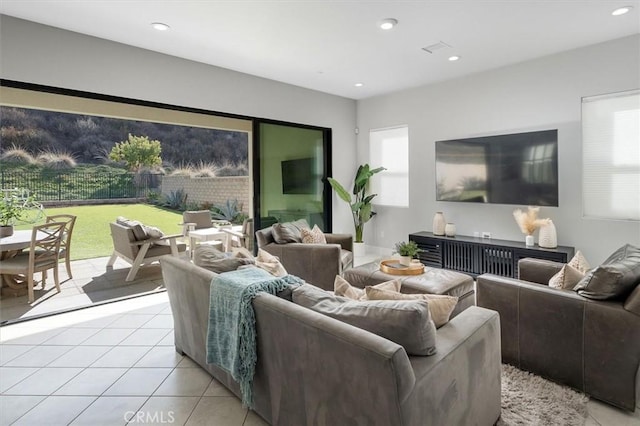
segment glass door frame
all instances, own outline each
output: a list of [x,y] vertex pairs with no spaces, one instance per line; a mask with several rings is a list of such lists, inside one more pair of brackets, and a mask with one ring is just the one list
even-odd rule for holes
[[268,212],[261,212],[261,191],[260,148],[261,144],[260,133],[260,128],[262,124],[267,124],[320,131],[323,139],[322,146],[323,163],[322,174],[323,191],[322,195],[323,217],[325,226],[324,233],[332,233],[332,190],[327,178],[332,176],[332,130],[328,128],[315,126],[261,118],[256,118],[253,120],[252,143],[252,149],[250,149],[252,156],[253,198],[253,206],[254,230],[256,231],[262,228],[260,218]]

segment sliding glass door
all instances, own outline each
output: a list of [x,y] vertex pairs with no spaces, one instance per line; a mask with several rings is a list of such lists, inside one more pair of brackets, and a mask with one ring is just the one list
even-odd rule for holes
[[253,151],[256,158],[254,162],[254,206],[256,229],[262,229],[276,222],[287,222],[304,218],[311,226],[317,225],[325,232],[331,232],[331,193],[326,179],[330,174],[330,129],[261,120],[256,120],[254,126],[255,142]]

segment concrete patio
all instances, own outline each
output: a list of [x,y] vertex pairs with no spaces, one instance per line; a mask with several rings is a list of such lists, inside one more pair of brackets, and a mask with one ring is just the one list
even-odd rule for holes
[[73,261],[71,265],[73,280],[68,277],[63,263],[60,264],[60,284],[62,292],[58,293],[55,288],[50,271],[44,291],[38,285],[35,290],[36,301],[32,304],[28,304],[26,295],[17,297],[3,296],[0,300],[0,324],[4,325],[12,322],[95,305],[118,300],[129,297],[148,294],[164,290],[160,267],[158,263],[141,267],[134,281],[125,282],[125,278],[130,268],[128,263],[118,259],[112,268],[106,268],[108,257],[97,258]]

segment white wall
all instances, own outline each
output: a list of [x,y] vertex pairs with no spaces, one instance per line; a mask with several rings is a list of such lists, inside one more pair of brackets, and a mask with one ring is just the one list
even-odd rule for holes
[[456,223],[459,235],[473,235],[473,231],[491,231],[493,238],[524,240],[513,218],[512,211],[519,206],[505,205],[484,205],[435,201],[434,141],[486,135],[557,128],[559,132],[559,208],[542,208],[540,216],[552,218],[557,227],[559,244],[574,246],[582,251],[593,264],[602,261],[614,250],[626,242],[640,246],[640,222],[582,219],[581,148],[581,97],[631,89],[640,87],[640,35],[623,38],[457,79],[374,98],[358,101],[357,122],[360,132],[358,139],[358,161],[363,162],[368,160],[368,133],[370,129],[408,123],[410,143],[410,209],[377,207],[378,214],[365,228],[365,240],[371,245],[389,248],[397,241],[406,240],[409,233],[422,230],[431,231],[433,214],[437,211],[443,211],[447,220]]
[[[0,16],[0,77],[5,79],[176,105],[331,128],[333,141],[333,175],[340,180],[350,180],[356,153],[354,129],[356,117],[356,104],[353,100],[306,89],[112,42],[6,16]],[[353,227],[347,207],[334,195],[334,231],[351,233]]]

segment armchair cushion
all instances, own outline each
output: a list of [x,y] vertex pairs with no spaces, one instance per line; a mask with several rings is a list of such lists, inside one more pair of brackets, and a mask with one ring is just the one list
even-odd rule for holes
[[302,306],[381,336],[402,346],[408,354],[425,356],[432,355],[436,352],[436,332],[426,301],[396,301],[390,300],[368,301],[355,301],[334,295],[308,283],[293,289],[293,302]]
[[302,242],[301,229],[309,229],[309,225],[305,219],[300,219],[293,222],[275,223],[272,227],[273,238],[277,244],[298,243]]
[[603,300],[619,298],[626,298],[640,282],[640,248],[627,244],[614,252],[602,265],[590,271],[586,275],[574,288],[579,294],[590,299]]

